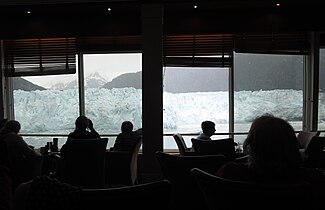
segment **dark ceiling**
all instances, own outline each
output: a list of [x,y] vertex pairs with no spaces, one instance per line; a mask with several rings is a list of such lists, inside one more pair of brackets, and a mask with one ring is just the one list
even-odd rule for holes
[[[38,8],[42,7],[44,11],[51,11],[52,7],[56,9],[59,8],[63,11],[68,10],[71,12],[76,12],[93,9],[97,6],[109,5],[119,7],[125,7],[144,4],[157,4],[155,3],[163,4],[165,9],[169,11],[175,10],[180,11],[185,11],[193,8],[193,5],[198,5],[198,9],[206,11],[211,10],[217,10],[221,9],[226,10],[234,10],[267,9],[276,9],[276,3],[281,3],[281,9],[291,10],[294,9],[303,9],[305,10],[304,14],[312,9],[324,8],[324,3],[320,0],[309,0],[305,1],[293,0],[280,0],[276,1],[272,0],[194,0],[189,1],[187,0],[163,0],[159,1],[155,0],[146,0],[148,1],[140,0],[45,0],[0,0],[0,7],[9,9],[10,10],[19,6],[22,8]],[[75,9],[71,11],[71,7],[75,7]],[[91,5],[93,7],[86,8]]]
[[[142,4],[154,4],[158,3],[163,5],[164,33],[168,34],[219,33],[225,33],[255,31],[314,31],[324,31],[325,8],[321,1],[308,0],[310,1],[280,0],[281,6],[277,7],[274,0],[213,0],[209,1],[198,0],[194,1],[176,0],[148,1],[128,0],[47,0],[0,0],[0,23],[4,30],[0,30],[0,38],[29,37],[74,36],[96,36],[137,35],[141,35],[141,9]],[[192,8],[195,4],[199,7],[196,9]],[[108,13],[107,7],[113,9]],[[31,12],[29,15],[27,11]]]

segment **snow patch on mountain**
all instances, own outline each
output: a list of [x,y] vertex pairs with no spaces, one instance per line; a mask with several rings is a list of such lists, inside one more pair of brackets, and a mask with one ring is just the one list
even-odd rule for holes
[[[107,80],[97,72],[94,72],[86,77],[85,79],[85,83],[84,83],[86,88],[99,88],[103,86],[103,85],[107,83]],[[65,90],[78,88],[78,83],[76,79],[75,80],[69,81],[60,81],[51,85],[52,86],[48,89],[55,90]]]

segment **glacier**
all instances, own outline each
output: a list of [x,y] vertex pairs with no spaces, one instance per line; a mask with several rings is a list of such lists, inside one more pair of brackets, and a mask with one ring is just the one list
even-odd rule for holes
[[[41,90],[32,91],[14,90],[14,97],[15,117],[22,125],[21,134],[61,134],[66,135],[74,130],[74,123],[76,118],[79,114],[79,96],[78,89],[69,89],[67,90]],[[227,90],[218,92],[164,93],[163,98],[163,124],[165,133],[196,133],[201,131],[200,125],[203,120],[210,120],[216,123],[216,132],[227,132],[229,119],[229,98]],[[115,88],[111,89],[99,88],[87,88],[85,91],[85,98],[86,116],[93,121],[95,129],[101,134],[119,134],[122,121],[129,120],[133,122],[135,129],[142,128],[142,90],[133,88]],[[293,125],[296,130],[301,130],[302,125],[303,101],[303,92],[299,90],[286,89],[288,90],[278,90],[238,91],[234,93],[235,131],[247,132],[251,123],[255,117],[266,113],[270,113],[287,120]],[[321,93],[319,99],[319,122],[325,122],[325,96]],[[44,145],[44,142],[39,143],[29,140],[29,143],[37,146]],[[176,148],[174,142],[169,147]],[[32,137],[25,137],[28,139]]]

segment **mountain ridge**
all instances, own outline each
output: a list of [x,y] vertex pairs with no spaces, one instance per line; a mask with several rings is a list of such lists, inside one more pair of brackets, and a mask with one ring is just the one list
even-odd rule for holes
[[115,88],[134,87],[132,88],[138,89],[142,89],[142,72],[140,71],[138,72],[132,73],[128,73],[122,74],[116,77],[102,86],[102,88],[110,89]]
[[43,87],[35,84],[27,80],[20,77],[14,77],[13,80],[13,89],[16,90],[32,91],[39,90],[45,90],[47,89]]
[[[84,83],[86,88],[99,88],[108,82],[108,81],[97,72],[93,72],[95,73],[92,73],[85,78],[85,83]],[[65,82],[59,82],[52,85],[49,89],[58,90],[74,89],[78,88],[78,84],[77,80],[71,80],[73,81]]]

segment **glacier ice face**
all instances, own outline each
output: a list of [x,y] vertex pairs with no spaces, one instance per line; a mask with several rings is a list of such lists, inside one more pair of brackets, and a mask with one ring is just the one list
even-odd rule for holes
[[[74,122],[78,115],[79,111],[79,98],[77,89],[71,89],[67,90],[62,90],[24,91],[20,90],[14,91],[14,102],[16,119],[22,122],[22,133],[67,133],[74,129]],[[205,120],[209,119],[217,124],[228,124],[229,120],[229,110],[228,93],[225,91],[213,92],[179,93],[177,94],[164,92],[163,103],[164,130],[167,132],[196,132],[200,131],[200,123]],[[94,123],[95,128],[101,133],[119,133],[121,123],[125,120],[133,121],[135,129],[142,127],[142,93],[141,89],[129,88],[114,88],[109,90],[102,88],[87,88],[85,94],[85,104],[86,114]],[[235,92],[234,98],[235,102],[235,123],[250,124],[255,117],[267,112],[274,114],[289,121],[302,121],[302,91],[290,90],[281,90],[265,91],[262,90],[258,91],[243,91]]]
[[[46,133],[67,134],[74,130],[74,124],[75,120],[79,114],[79,98],[77,89],[70,89],[68,90],[62,90],[24,91],[20,90],[14,91],[14,96],[15,118],[22,123],[21,133]],[[164,132],[169,133],[179,132],[188,133],[192,133],[201,132],[200,123],[205,120],[210,120],[216,123],[217,132],[228,132],[229,110],[228,93],[224,91],[219,92],[173,93],[164,92],[163,99],[163,120]],[[134,129],[142,128],[142,93],[141,89],[129,88],[114,88],[109,90],[104,88],[87,88],[85,94],[85,102],[86,116],[93,121],[95,129],[101,134],[116,134],[120,132],[120,125],[125,120],[131,120],[134,124]],[[235,92],[234,96],[235,110],[235,129],[238,131],[247,131],[252,121],[255,117],[266,113],[270,113],[287,120],[294,126],[296,130],[300,130],[302,125],[303,95],[302,91],[292,90],[276,90],[266,91],[261,90],[257,91],[243,91]],[[325,115],[325,103],[320,103],[320,121],[324,123]],[[323,100],[324,96],[321,93],[320,100]]]

